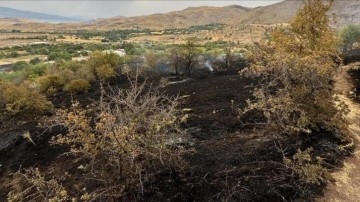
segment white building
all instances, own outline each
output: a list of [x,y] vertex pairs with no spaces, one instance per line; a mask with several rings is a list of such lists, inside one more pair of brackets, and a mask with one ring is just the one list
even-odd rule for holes
[[122,56],[126,55],[126,53],[124,49],[119,49],[115,50],[109,49],[111,50],[104,50],[103,53],[108,53],[106,54],[114,53],[120,56]]

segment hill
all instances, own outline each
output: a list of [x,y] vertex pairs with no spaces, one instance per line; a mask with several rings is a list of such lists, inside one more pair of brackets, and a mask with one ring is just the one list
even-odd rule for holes
[[[236,5],[223,7],[212,7],[208,6],[192,7],[179,11],[175,11],[163,14],[154,14],[145,16],[127,17],[118,17],[99,19],[90,22],[82,23],[64,23],[54,24],[34,22],[23,22],[16,20],[11,24],[7,18],[7,22],[0,24],[0,29],[18,29],[28,31],[38,30],[45,31],[58,31],[86,29],[95,30],[131,29],[146,28],[152,29],[179,28],[184,28],[196,25],[202,25],[214,23],[220,23],[229,25],[248,24],[263,24],[286,23],[293,17],[298,9],[302,5],[302,0],[287,0],[264,7],[248,8]],[[360,1],[356,0],[335,1],[331,13],[336,13],[336,23],[332,24],[336,27],[341,27],[347,24],[360,24]]]
[[[269,24],[280,23],[284,23],[289,21],[296,13],[296,12],[302,4],[302,0],[286,0],[279,3],[273,4],[268,6],[255,8],[246,14],[249,14],[243,17],[239,22],[246,23]],[[329,14],[335,14],[335,23],[332,25],[336,27],[341,27],[347,24],[360,24],[360,11],[359,13],[360,5],[360,1],[356,0],[335,0],[332,8]]]
[[[223,7],[210,7],[206,6],[198,7],[191,7],[181,11],[176,11],[164,14],[156,14],[145,16],[124,18],[126,17],[102,19],[97,21],[88,26],[92,28],[101,27],[106,29],[115,27],[120,28],[154,28],[158,29],[167,28],[179,28],[213,23],[234,24],[264,24],[287,23],[295,14],[298,9],[302,4],[302,0],[286,0],[281,2],[267,6],[262,7],[250,8],[235,5]],[[335,1],[331,13],[335,13],[337,23],[333,26],[343,26],[350,23],[356,24],[360,24],[360,1],[356,0],[347,0],[343,1]]]
[[126,17],[104,19],[96,21],[92,26],[111,27],[115,26],[121,28],[154,28],[158,29],[169,28],[182,28],[197,25],[201,25],[215,23],[225,23],[233,19],[233,17],[238,16],[251,10],[250,8],[238,6],[216,7],[202,6],[200,7],[190,7],[181,11],[176,11],[163,14],[156,14],[145,16],[134,17],[124,18]]
[[80,18],[73,18],[55,15],[46,14],[42,13],[27,11],[20,10],[6,7],[0,7],[0,18],[15,18],[28,19],[45,22],[77,22],[82,21],[78,19]]

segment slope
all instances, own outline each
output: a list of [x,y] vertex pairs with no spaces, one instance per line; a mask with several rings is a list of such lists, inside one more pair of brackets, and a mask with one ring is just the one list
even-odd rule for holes
[[[213,7],[205,6],[188,8],[181,11],[177,11],[161,14],[154,14],[145,16],[129,17],[118,17],[99,19],[91,22],[81,23],[61,23],[57,24],[33,22],[20,22],[14,19],[11,24],[8,19],[6,24],[0,23],[0,29],[9,30],[15,29],[27,31],[39,30],[40,31],[70,31],[83,29],[90,30],[103,30],[126,29],[145,29],[145,28],[161,30],[169,28],[184,28],[196,25],[202,25],[214,23],[218,23],[230,25],[251,24],[263,24],[286,23],[293,17],[298,9],[302,5],[302,0],[287,0],[264,7],[248,8],[240,6]],[[343,0],[341,1],[335,1],[330,14],[334,13],[336,16],[336,23],[332,24],[336,27],[341,27],[347,24],[360,24],[360,1],[356,0]]]
[[67,17],[55,15],[46,14],[42,13],[27,11],[20,10],[6,7],[0,7],[0,18],[15,18],[30,19],[39,21],[50,22],[74,22],[79,21],[79,20]]

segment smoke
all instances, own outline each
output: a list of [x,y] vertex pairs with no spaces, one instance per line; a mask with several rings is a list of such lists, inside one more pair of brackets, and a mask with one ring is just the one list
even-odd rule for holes
[[213,65],[211,65],[209,60],[207,60],[204,64],[212,73],[214,70],[212,66]]

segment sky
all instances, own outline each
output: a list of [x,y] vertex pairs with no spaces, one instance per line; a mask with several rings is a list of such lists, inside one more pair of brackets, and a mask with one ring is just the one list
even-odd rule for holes
[[263,6],[279,2],[282,0],[257,0],[217,1],[207,0],[209,1],[185,0],[174,0],[170,1],[164,0],[121,0],[123,1],[107,0],[100,1],[94,0],[75,0],[71,1],[57,0],[38,0],[34,1],[30,0],[24,1],[19,0],[7,1],[0,0],[0,6],[3,6],[17,9],[44,13],[69,17],[72,16],[84,16],[92,18],[104,18],[118,16],[127,16],[125,17],[146,15],[156,13],[163,13],[180,10],[190,7],[203,6],[216,6],[239,5],[247,7],[252,7]]

